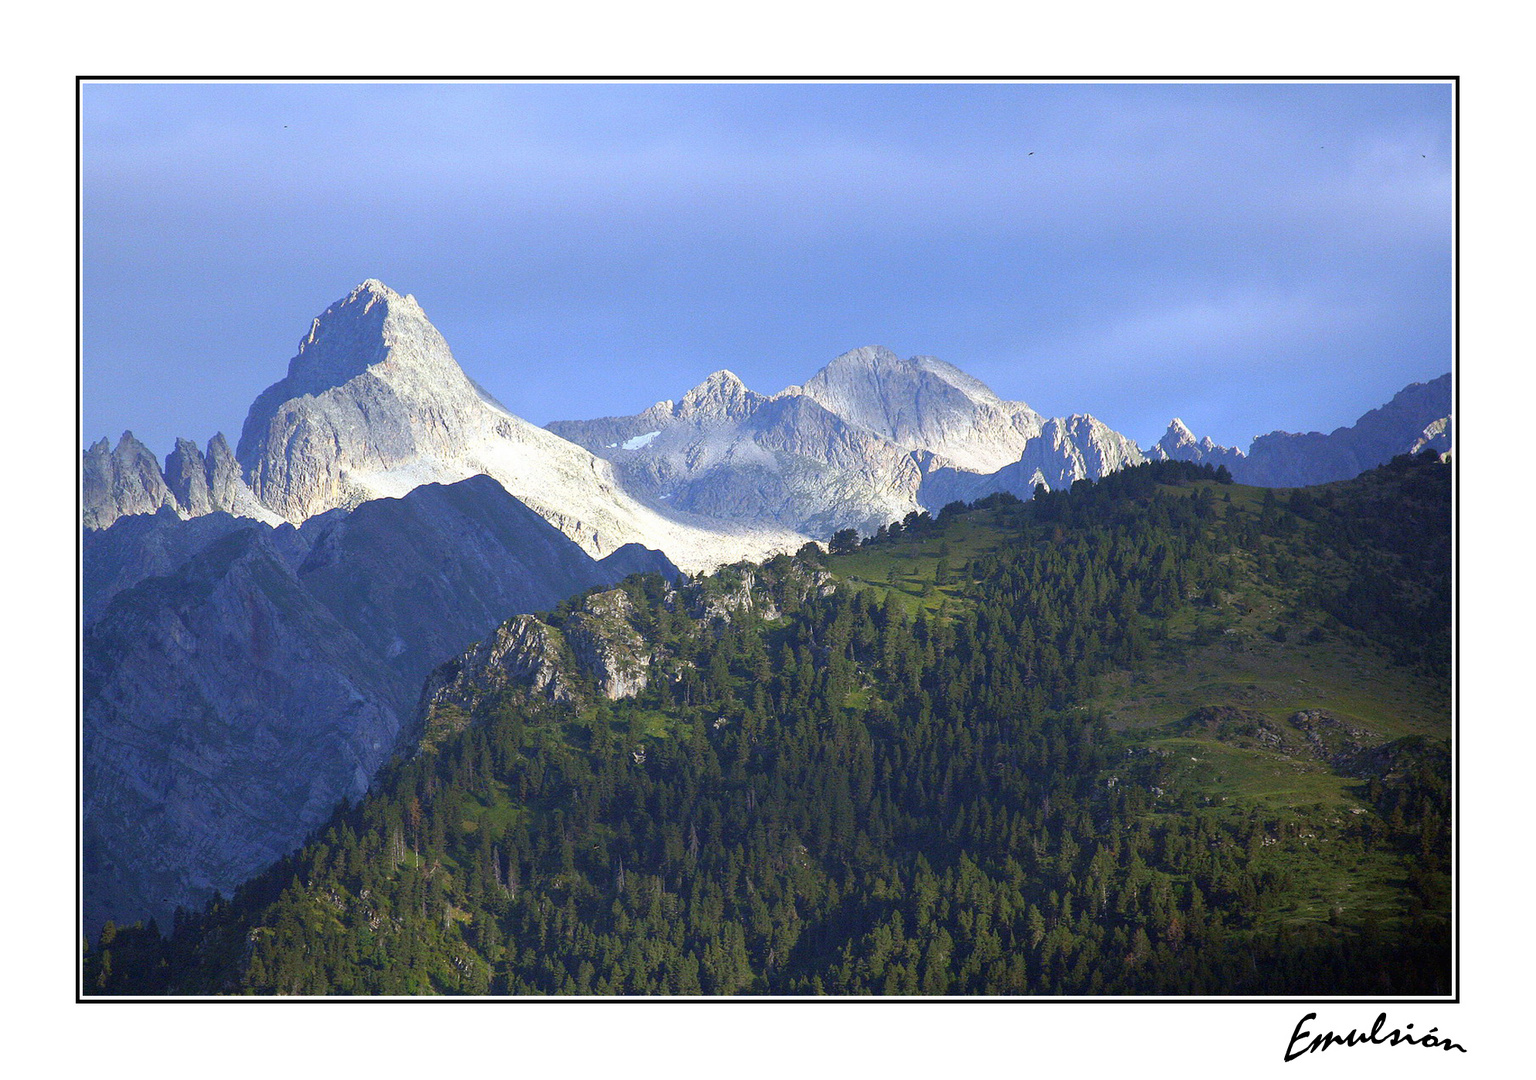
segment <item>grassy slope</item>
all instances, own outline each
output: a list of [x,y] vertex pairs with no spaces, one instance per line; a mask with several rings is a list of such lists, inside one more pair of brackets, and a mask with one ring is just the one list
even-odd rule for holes
[[[1079,707],[1103,714],[1110,726],[1171,768],[1178,788],[1194,792],[1199,808],[1166,811],[1224,814],[1261,810],[1281,813],[1289,825],[1264,852],[1265,862],[1291,874],[1289,901],[1268,917],[1292,925],[1400,920],[1408,913],[1406,857],[1386,845],[1340,857],[1331,852],[1332,833],[1376,812],[1364,799],[1364,782],[1341,774],[1289,735],[1281,745],[1261,745],[1181,723],[1201,706],[1235,706],[1289,733],[1289,718],[1301,710],[1326,709],[1372,747],[1412,734],[1447,741],[1451,735],[1451,686],[1401,665],[1307,604],[1305,591],[1334,582],[1340,569],[1324,543],[1305,526],[1289,547],[1316,549],[1285,582],[1262,572],[1254,552],[1233,555],[1239,570],[1236,588],[1208,607],[1179,613],[1151,631],[1159,637],[1148,663],[1104,677],[1095,697]],[[942,550],[947,550],[953,580],[968,560],[1002,546],[994,511],[978,511],[949,522],[939,536],[864,549],[829,560],[832,573],[853,587],[897,595],[910,613],[965,603],[965,582],[936,587],[933,576]],[[1264,490],[1236,485],[1215,485],[1218,501],[1230,493],[1231,505],[1256,514]],[[1260,541],[1274,555],[1284,549],[1273,539]],[[1228,503],[1217,501],[1218,514],[1228,513]],[[1275,639],[1281,625],[1286,627],[1285,641]],[[1167,489],[1187,498],[1188,488]]]

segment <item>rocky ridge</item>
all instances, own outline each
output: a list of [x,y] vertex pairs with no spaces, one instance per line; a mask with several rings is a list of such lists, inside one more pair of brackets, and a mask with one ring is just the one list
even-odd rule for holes
[[155,454],[126,430],[114,449],[105,437],[87,449],[83,455],[81,481],[82,525],[87,530],[104,529],[122,517],[155,513],[164,507],[183,519],[218,512],[274,524],[282,520],[261,504],[240,476],[239,468],[222,433],[214,435],[204,452],[189,440],[179,439],[163,470]]
[[1220,446],[1207,436],[1198,440],[1180,418],[1173,418],[1164,436],[1144,453],[1149,460],[1180,460],[1193,462],[1197,464],[1226,465],[1231,471],[1246,455],[1238,448]]
[[1258,486],[1298,487],[1349,479],[1400,454],[1417,454],[1430,448],[1445,456],[1453,452],[1452,376],[1448,373],[1426,383],[1413,383],[1398,392],[1388,403],[1361,416],[1354,425],[1339,428],[1328,434],[1273,432],[1255,438],[1246,454],[1241,449],[1219,446],[1207,437],[1198,441],[1180,419],[1175,419],[1162,439],[1146,453],[1148,457],[1161,460],[1173,459],[1227,466],[1236,482]]
[[97,530],[122,517],[169,509],[184,518],[219,512],[266,521],[299,523],[324,512],[480,474],[489,475],[595,557],[632,542],[664,551],[690,572],[784,551],[847,526],[867,532],[909,513],[1003,490],[1026,496],[1041,484],[1053,490],[1151,458],[1224,464],[1243,482],[1287,487],[1347,478],[1398,453],[1451,449],[1450,376],[1407,388],[1388,405],[1329,435],[1273,433],[1256,439],[1249,453],[1196,437],[1179,419],[1147,452],[1090,415],[1046,419],[1022,402],[1004,400],[981,382],[933,356],[902,357],[872,345],[840,355],[801,385],[767,396],[751,391],[731,371],[716,371],[676,401],[664,400],[633,416],[557,422],[542,430],[511,414],[467,377],[415,299],[370,279],[316,317],[283,378],[259,395],[247,415],[236,454],[219,434],[202,450],[180,439],[161,470],[153,454],[127,432],[114,450],[104,439],[85,451],[82,476],[83,525]]
[[169,919],[174,906],[198,907],[216,890],[227,893],[295,845],[343,799],[360,796],[383,761],[412,735],[423,683],[443,657],[456,655],[515,613],[550,608],[572,594],[647,570],[676,578],[678,570],[654,552],[625,546],[599,562],[486,476],[476,476],[454,485],[426,485],[397,500],[378,500],[275,528],[218,512],[183,521],[172,510],[126,518],[86,536],[84,546],[84,663],[85,919],[93,931],[103,920]]
[[[258,396],[248,412],[235,453],[220,434],[202,451],[180,439],[163,470],[149,450],[127,432],[114,451],[104,439],[85,451],[82,464],[82,526],[103,529],[125,515],[151,514],[166,506],[184,518],[220,511],[267,522],[298,524],[334,509],[350,509],[377,498],[398,498],[427,483],[452,483],[477,475],[490,476],[593,556],[601,558],[630,543],[664,551],[690,569],[703,570],[744,557],[757,558],[797,547],[806,537],[785,528],[698,517],[677,508],[649,505],[622,488],[609,462],[510,413],[469,379],[414,298],[369,279],[315,318],[284,376]],[[678,404],[681,417],[727,414],[741,388],[722,384]]]
[[750,391],[729,371],[716,372],[676,403],[664,400],[633,416],[552,423],[549,429],[612,461],[624,486],[643,497],[698,514],[788,527],[806,535],[824,537],[845,526],[868,532],[919,509],[935,510],[956,498],[976,498],[1000,489],[1031,493],[1036,483],[1057,488],[1142,461],[1136,445],[1090,416],[1047,421],[1023,403],[1006,401],[956,367],[931,357],[901,358],[883,347],[869,346],[841,355],[804,383],[767,397]]
[[783,531],[755,529],[728,521],[705,521],[646,505],[623,489],[607,461],[504,410],[466,376],[415,300],[370,279],[318,317],[289,366],[288,375],[258,396],[245,422],[237,455],[259,499],[291,522],[379,497],[397,497],[425,482],[452,482],[477,474],[489,475],[596,558],[631,542],[666,551],[679,565],[698,570],[744,556],[762,556],[802,540]]

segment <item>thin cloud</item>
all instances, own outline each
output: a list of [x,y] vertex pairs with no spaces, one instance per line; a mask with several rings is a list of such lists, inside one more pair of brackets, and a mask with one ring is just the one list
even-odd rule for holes
[[[1235,430],[1262,427],[1275,398],[1252,388],[1282,359],[1323,410],[1358,412],[1380,401],[1333,400],[1449,368],[1450,242],[1449,88],[1412,86],[397,85],[88,85],[84,97],[86,438],[131,427],[155,447],[237,426],[247,401],[277,376],[310,316],[368,275],[418,295],[477,379],[534,421],[629,410],[676,393],[713,366],[733,366],[767,391],[798,381],[843,349],[875,342],[950,359],[1013,395],[1063,411],[1093,411],[1134,434],[1167,422],[1165,400],[1116,388],[1227,374]],[[1340,381],[1341,364],[1370,372],[1370,380]]]

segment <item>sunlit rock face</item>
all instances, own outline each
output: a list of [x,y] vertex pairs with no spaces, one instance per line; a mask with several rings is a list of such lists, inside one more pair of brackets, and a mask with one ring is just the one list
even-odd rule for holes
[[[726,561],[788,549],[804,538],[786,531],[745,528],[732,521],[703,520],[647,505],[623,489],[607,461],[508,412],[466,377],[445,342],[414,299],[370,279],[318,317],[289,366],[288,376],[260,394],[246,418],[237,455],[258,499],[290,522],[335,508],[346,508],[380,496],[397,497],[426,482],[450,483],[475,474],[487,474],[597,558],[632,542],[663,551],[687,569],[707,569]],[[698,404],[716,411],[727,406],[711,401]]]
[[1001,400],[989,387],[948,363],[926,355],[903,360],[884,347],[872,346],[851,351],[832,361],[804,384],[800,391],[846,421],[880,435],[907,451],[921,450],[942,457],[952,466],[972,472],[991,473],[1017,461],[1031,439],[1039,435],[1045,419],[1024,403]]
[[1180,418],[1174,418],[1170,423],[1168,430],[1160,440],[1144,453],[1149,460],[1177,460],[1216,466],[1225,465],[1231,470],[1237,469],[1245,455],[1240,449],[1218,445],[1208,436],[1197,440],[1191,431]]
[[553,423],[549,428],[612,462],[625,488],[648,500],[701,515],[780,526],[823,538],[842,527],[868,532],[919,509],[935,510],[954,498],[974,498],[1027,483],[1056,487],[1142,461],[1134,444],[1091,417],[1046,420],[1024,403],[1006,401],[960,369],[931,357],[901,358],[884,347],[868,346],[841,355],[800,386],[792,386],[770,397],[751,392],[729,371],[716,372],[675,402],[666,399],[633,416]]
[[83,524],[85,528],[104,528],[123,515],[151,514],[163,506],[176,508],[176,500],[166,483],[155,455],[132,435],[131,431],[125,431],[114,449],[104,437],[85,451],[82,464],[82,502]]

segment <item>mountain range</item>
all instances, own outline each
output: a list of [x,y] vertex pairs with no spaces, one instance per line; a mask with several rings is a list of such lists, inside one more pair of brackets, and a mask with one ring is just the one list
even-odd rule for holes
[[693,513],[780,526],[815,538],[849,526],[867,533],[918,510],[936,510],[955,498],[1044,483],[1054,489],[1144,460],[1133,442],[1089,416],[1047,420],[1024,403],[1003,400],[983,384],[943,361],[922,356],[904,360],[885,348],[870,345],[839,356],[800,386],[791,386],[770,397],[751,392],[731,371],[717,371],[676,402],[662,401],[633,416],[552,423],[550,430],[611,461],[625,487],[651,500]]
[[87,925],[169,913],[230,889],[296,845],[342,799],[359,797],[378,766],[420,730],[424,679],[439,663],[474,646],[531,657],[554,647],[575,655],[598,687],[623,689],[645,669],[645,647],[594,633],[623,615],[594,609],[572,622],[507,638],[503,621],[645,570],[671,577],[791,551],[846,527],[869,533],[892,521],[1003,490],[1025,497],[1161,457],[1226,465],[1237,480],[1280,487],[1344,478],[1405,451],[1451,448],[1450,376],[1410,387],[1351,427],[1326,434],[1261,436],[1247,453],[1195,438],[1179,420],[1147,451],[1088,414],[1049,419],[932,356],[905,359],[874,345],[843,354],[799,385],[760,395],[727,370],[634,415],[534,425],[512,414],[465,374],[416,301],[370,279],[317,316],[282,377],[252,402],[234,452],[221,433],[200,447],[182,438],[162,465],[130,432],[84,451],[81,476],[82,550],[84,864]]
[[344,798],[359,798],[379,766],[414,734],[423,681],[437,664],[483,637],[512,613],[546,609],[575,593],[640,572],[679,573],[662,555],[629,545],[598,561],[487,477],[474,476],[452,485],[426,484],[397,499],[379,499],[276,528],[219,512],[184,521],[169,510],[124,519],[84,537],[83,818],[86,923],[170,916],[176,907],[198,908],[216,891],[226,893],[299,843]]

